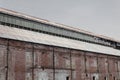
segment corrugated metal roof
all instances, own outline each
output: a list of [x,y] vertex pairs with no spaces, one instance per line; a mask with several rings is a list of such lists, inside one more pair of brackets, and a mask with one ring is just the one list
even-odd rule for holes
[[111,47],[104,46],[90,43],[79,41],[66,38],[60,37],[55,36],[41,33],[37,32],[35,32],[27,30],[16,28],[6,26],[0,25],[0,37],[12,39],[26,41],[36,43],[38,43],[50,45],[63,47],[75,49],[90,51],[95,52],[106,54],[120,56],[120,50],[115,49]]
[[58,27],[65,28],[66,29],[75,31],[83,33],[94,36],[106,39],[113,41],[120,42],[119,40],[116,40],[112,38],[106,36],[100,35],[87,31],[77,28],[65,25],[53,22],[43,19],[35,17],[21,13],[10,10],[2,8],[0,8],[0,12],[1,12],[9,14],[16,16],[17,16],[28,19],[32,20],[46,24],[52,25]]

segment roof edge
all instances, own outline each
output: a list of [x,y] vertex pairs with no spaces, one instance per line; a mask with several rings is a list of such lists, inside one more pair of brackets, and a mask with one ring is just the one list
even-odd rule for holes
[[113,41],[120,43],[120,41],[112,38],[110,37],[105,36],[96,34],[92,32],[84,30],[83,29],[77,28],[70,26],[58,23],[49,21],[50,20],[47,20],[39,18],[29,15],[19,12],[7,9],[3,8],[0,7],[0,12],[1,12],[15,16],[21,17],[27,19],[35,21],[46,24],[54,26],[61,28],[62,28],[74,31],[82,33],[93,36],[105,39]]

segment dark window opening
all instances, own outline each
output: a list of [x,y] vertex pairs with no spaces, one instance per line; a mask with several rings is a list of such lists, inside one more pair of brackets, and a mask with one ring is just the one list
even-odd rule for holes
[[95,80],[95,76],[93,76],[93,80]]
[[113,80],[116,80],[115,76]]
[[104,80],[107,80],[107,77],[104,77]]
[[42,52],[42,54],[45,54],[45,52]]
[[68,77],[67,75],[66,80],[69,80],[69,76]]
[[86,74],[86,77],[88,77],[88,74]]

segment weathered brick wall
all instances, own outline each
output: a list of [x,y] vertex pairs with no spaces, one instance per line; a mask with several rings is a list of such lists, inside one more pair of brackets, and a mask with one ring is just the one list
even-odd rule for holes
[[82,51],[75,50],[57,47],[52,46],[48,46],[30,43],[17,41],[13,40],[4,39],[0,38],[0,80],[119,80],[120,78],[120,57],[117,57],[113,56],[94,53]]

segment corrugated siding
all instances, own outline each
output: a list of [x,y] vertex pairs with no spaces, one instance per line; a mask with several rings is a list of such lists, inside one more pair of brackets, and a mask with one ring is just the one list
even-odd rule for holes
[[108,54],[113,55],[120,56],[120,50],[118,50],[113,48],[100,45],[89,43],[75,40],[64,38],[50,35],[36,32],[25,30],[11,27],[0,25],[0,37],[13,39],[25,41],[37,43],[40,43],[50,45],[64,47],[76,49],[90,51],[95,52]]

